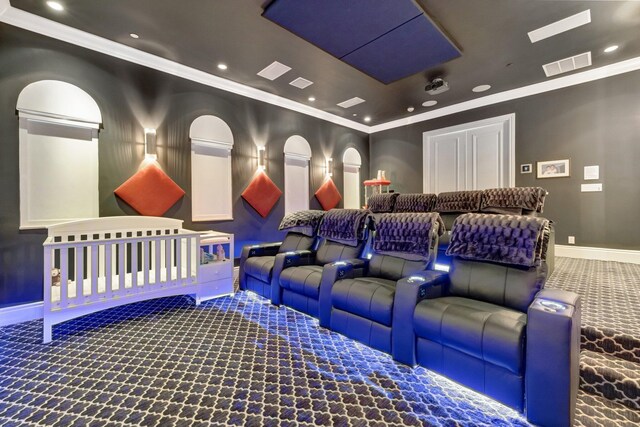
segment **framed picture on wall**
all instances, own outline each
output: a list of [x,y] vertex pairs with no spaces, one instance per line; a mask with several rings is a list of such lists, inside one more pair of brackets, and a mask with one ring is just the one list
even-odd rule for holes
[[537,178],[546,178],[569,177],[570,175],[570,162],[569,158],[564,160],[556,160],[537,162]]

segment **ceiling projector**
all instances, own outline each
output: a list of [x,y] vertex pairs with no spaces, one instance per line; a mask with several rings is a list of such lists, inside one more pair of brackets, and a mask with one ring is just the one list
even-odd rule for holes
[[449,86],[447,82],[446,82],[441,78],[435,78],[425,86],[425,90],[428,94],[432,95],[436,95],[445,92],[449,90]]

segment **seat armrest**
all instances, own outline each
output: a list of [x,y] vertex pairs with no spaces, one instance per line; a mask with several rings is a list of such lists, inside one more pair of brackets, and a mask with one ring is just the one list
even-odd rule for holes
[[274,305],[280,305],[282,292],[280,286],[280,275],[283,270],[287,268],[304,265],[314,264],[316,252],[308,250],[299,250],[276,254],[272,273],[271,286],[271,300]]
[[273,242],[271,243],[267,243],[254,245],[244,246],[242,250],[242,254],[244,257],[246,253],[246,258],[258,256],[275,256],[280,248],[283,242]]
[[573,424],[579,381],[579,362],[581,311],[581,299],[576,293],[550,289],[540,291],[528,309],[527,325],[525,394],[528,420],[537,425],[548,425],[569,426]]
[[277,254],[282,242],[277,242],[273,243],[269,243],[253,245],[247,245],[242,248],[239,267],[239,287],[241,290],[246,289],[246,278],[244,272],[244,265],[247,259],[251,257],[264,256],[274,256]]
[[332,307],[331,298],[331,291],[334,283],[339,280],[362,276],[368,267],[368,260],[358,259],[350,259],[337,261],[330,263],[324,265],[319,291],[319,326],[329,328]]
[[429,270],[397,281],[394,299],[392,326],[392,356],[397,361],[412,366],[416,365],[415,350],[415,335],[413,327],[413,319],[415,308],[419,301],[426,298],[436,298],[442,296],[443,290],[449,282],[449,275],[445,272]]

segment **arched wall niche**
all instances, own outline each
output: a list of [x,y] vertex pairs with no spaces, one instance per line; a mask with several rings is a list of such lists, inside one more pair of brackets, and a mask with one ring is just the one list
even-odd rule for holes
[[231,152],[234,144],[233,134],[228,124],[218,117],[211,115],[203,115],[195,119],[191,124],[189,133],[191,142],[191,169],[192,177],[191,182],[192,221],[210,221],[233,220]]
[[350,147],[345,150],[343,157],[343,179],[344,209],[357,209],[361,207],[361,197],[360,188],[361,186],[360,171],[362,160],[361,156],[357,149]]
[[307,140],[301,136],[297,135],[293,135],[287,139],[284,146],[285,198],[285,215],[292,212],[309,209],[309,202],[310,198],[309,185],[310,174],[309,165],[312,155],[311,147]]
[[28,84],[19,95],[16,107],[19,118],[20,215],[20,229],[36,229],[63,222],[99,217],[99,205],[98,134],[102,119],[99,106],[89,94],[80,88],[69,83],[53,80],[43,80]]

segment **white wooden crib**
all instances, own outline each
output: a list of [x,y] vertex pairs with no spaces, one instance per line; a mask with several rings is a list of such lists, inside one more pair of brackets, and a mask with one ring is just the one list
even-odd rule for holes
[[[44,320],[43,343],[51,342],[53,325],[91,313],[125,304],[156,298],[185,294],[197,295],[199,270],[199,233],[183,229],[181,220],[167,218],[129,216],[125,217],[108,217],[62,223],[48,227],[48,237],[44,244]],[[59,276],[59,281],[52,272]]]

